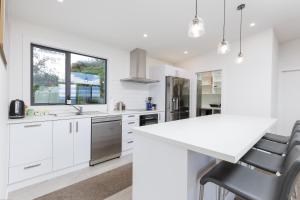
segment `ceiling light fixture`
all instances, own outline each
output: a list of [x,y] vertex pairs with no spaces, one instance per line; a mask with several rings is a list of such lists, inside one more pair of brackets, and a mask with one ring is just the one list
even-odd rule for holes
[[143,34],[144,39],[145,38],[148,38],[148,34],[144,33],[146,34]]
[[239,12],[240,10],[240,50],[237,58],[236,61],[238,64],[242,63],[244,60],[244,56],[242,52],[242,25],[243,11],[244,7],[245,9],[245,4],[242,4],[238,6],[237,9]]
[[57,0],[57,2],[62,3],[65,1],[63,0]]
[[248,25],[251,27],[255,27],[256,25],[257,24],[253,22]]
[[188,53],[187,49],[186,51],[183,52],[186,56]]
[[221,54],[225,54],[229,52],[230,48],[229,43],[225,38],[225,34],[226,20],[226,0],[224,0],[224,13],[223,20],[224,18],[223,25],[223,37],[221,42],[219,43],[218,48],[218,53]]
[[195,16],[194,18],[189,25],[188,34],[188,36],[193,38],[197,38],[203,35],[205,32],[204,22],[203,19],[198,16],[198,0],[196,0],[195,12]]

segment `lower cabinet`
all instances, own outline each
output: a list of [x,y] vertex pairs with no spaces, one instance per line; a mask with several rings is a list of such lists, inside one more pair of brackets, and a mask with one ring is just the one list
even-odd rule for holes
[[57,170],[65,168],[70,167],[73,165],[73,145],[74,141],[73,128],[73,121],[71,120],[60,120],[58,121],[54,121],[53,124],[53,170]]
[[58,170],[66,168],[82,163],[86,162],[90,160],[91,130],[91,121],[90,117],[85,119],[67,120],[61,120],[53,122],[53,170]]
[[91,155],[91,120],[90,118],[86,118],[84,119],[79,119],[74,121],[75,128],[73,129],[75,130],[74,137],[74,163],[75,165],[90,161]]
[[9,170],[9,183],[13,183],[21,181],[27,179],[31,178],[48,173],[52,171],[52,161],[51,159],[47,159],[47,160],[38,161],[27,164],[19,165],[20,166],[11,167]]
[[34,123],[14,124],[9,126],[9,184],[15,183],[23,180],[51,172],[52,168],[52,122],[32,122]]

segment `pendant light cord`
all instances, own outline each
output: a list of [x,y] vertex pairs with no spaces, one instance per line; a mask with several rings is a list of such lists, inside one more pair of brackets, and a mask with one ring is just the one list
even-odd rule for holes
[[223,24],[223,43],[225,40],[225,33],[226,19],[225,20],[226,16],[226,0],[224,0],[224,17],[223,21],[224,19]]
[[242,25],[243,11],[243,7],[241,10],[240,26],[240,52],[241,54],[242,44]]
[[198,17],[198,0],[196,0],[195,14],[195,18]]

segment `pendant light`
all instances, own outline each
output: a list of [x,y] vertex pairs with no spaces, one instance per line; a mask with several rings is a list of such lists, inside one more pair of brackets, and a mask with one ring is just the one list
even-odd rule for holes
[[204,22],[203,19],[198,16],[198,3],[197,1],[199,0],[196,0],[195,13],[195,17],[191,22],[189,25],[188,36],[193,38],[197,38],[203,35],[205,32]]
[[225,34],[226,20],[226,0],[224,0],[224,14],[223,18],[224,16],[223,27],[223,37],[221,42],[219,43],[218,48],[218,53],[221,54],[225,54],[229,52],[230,48],[229,43],[225,38]]
[[237,10],[241,12],[240,19],[240,48],[238,56],[236,60],[237,64],[241,64],[244,60],[244,56],[242,52],[242,25],[243,11],[244,7],[245,9],[245,4],[242,4],[238,6],[237,9]]

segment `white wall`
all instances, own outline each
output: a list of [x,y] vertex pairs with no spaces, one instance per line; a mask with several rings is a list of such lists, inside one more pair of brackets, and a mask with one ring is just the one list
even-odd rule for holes
[[[19,98],[24,100],[26,104],[30,105],[30,43],[35,43],[51,47],[63,49],[94,56],[108,59],[108,89],[107,104],[114,104],[118,101],[123,101],[129,109],[140,109],[145,108],[145,100],[149,95],[148,86],[143,84],[127,83],[120,82],[120,79],[129,77],[129,63],[130,59],[129,51],[122,50],[106,45],[100,44],[99,42],[93,41],[68,33],[61,32],[38,26],[14,19],[10,20],[11,28],[11,66],[9,72],[9,100]],[[165,62],[150,58],[147,61],[148,66]],[[102,110],[107,110],[107,105],[103,106],[97,106],[97,109]],[[50,107],[50,109],[61,109],[61,106],[57,107]],[[64,105],[62,109],[68,109]],[[87,107],[87,109],[92,107],[94,110],[94,106]],[[114,106],[108,105],[110,109]]]
[[290,135],[291,130],[294,122],[300,119],[300,84],[300,38],[295,40],[289,41],[279,45],[279,66],[278,105],[278,116],[279,120],[278,125],[278,133],[285,135]]
[[8,109],[7,80],[7,71],[1,59],[0,62],[0,89],[1,93],[0,102],[0,199],[5,199],[6,197],[6,192],[7,176],[8,150],[8,138],[7,123]]
[[[245,62],[239,65],[234,62],[236,58],[239,50],[239,45],[237,42],[232,44],[230,53],[226,55],[218,55],[216,51],[210,52],[205,55],[188,60],[177,64],[177,65],[195,72],[199,72],[215,70],[222,70],[222,112],[228,114],[235,114],[259,116],[272,116],[272,91],[274,62],[273,58],[274,38],[275,36],[272,29],[271,29],[243,40],[243,52],[245,56]],[[192,104],[194,113],[195,115],[196,99],[194,95]],[[196,87],[194,83],[194,94],[196,94]]]
[[[5,66],[1,58],[0,59],[0,89],[1,93],[0,100],[0,199],[5,199],[7,198],[7,194],[8,172],[8,128],[7,124],[8,116],[8,89],[7,68],[9,68],[9,66]],[[6,57],[7,61],[9,58],[9,54],[7,50],[9,50],[8,24],[9,23],[5,23],[5,35],[4,42]]]

